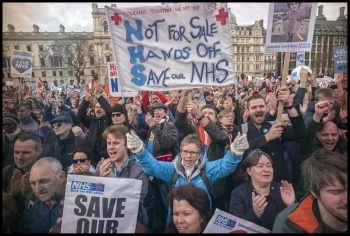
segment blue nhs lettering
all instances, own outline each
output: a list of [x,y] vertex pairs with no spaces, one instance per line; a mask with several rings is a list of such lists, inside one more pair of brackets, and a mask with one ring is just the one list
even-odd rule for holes
[[119,91],[118,84],[118,78],[110,78],[111,86],[112,92],[117,92]]
[[77,189],[80,190],[93,190],[92,183],[77,181],[72,181],[71,190]]
[[216,219],[215,222],[218,223],[226,225],[228,223],[229,219],[223,216],[219,215]]

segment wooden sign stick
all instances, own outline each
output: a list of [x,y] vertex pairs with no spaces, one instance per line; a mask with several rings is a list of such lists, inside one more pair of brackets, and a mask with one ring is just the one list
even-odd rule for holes
[[[284,64],[283,69],[282,76],[281,87],[284,86],[286,86],[286,84],[288,73],[290,58],[290,52],[285,52]],[[278,103],[278,107],[277,114],[276,122],[281,122],[281,118],[284,106],[283,101],[279,101]]]

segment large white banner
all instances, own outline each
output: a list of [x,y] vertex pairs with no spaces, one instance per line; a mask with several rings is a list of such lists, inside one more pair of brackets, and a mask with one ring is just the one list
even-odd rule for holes
[[211,219],[203,233],[221,233],[238,234],[253,233],[257,234],[264,233],[271,233],[271,231],[265,228],[253,223],[243,219],[237,217],[221,210],[217,209],[216,209],[214,214]]
[[302,52],[311,51],[316,16],[317,6],[318,3],[304,2],[277,2],[269,4],[269,8],[265,50],[268,52]]
[[24,51],[14,50],[11,59],[11,69],[10,73],[11,77],[17,77],[32,78],[32,69],[33,53]]
[[68,174],[67,181],[61,231],[63,233],[135,233],[135,231],[142,181],[140,180],[125,178],[112,178],[91,176]]
[[123,91],[161,91],[199,87],[228,85],[234,83],[233,53],[232,49],[230,23],[230,14],[226,3],[179,3],[177,4],[129,8],[113,8],[105,6],[114,55]]

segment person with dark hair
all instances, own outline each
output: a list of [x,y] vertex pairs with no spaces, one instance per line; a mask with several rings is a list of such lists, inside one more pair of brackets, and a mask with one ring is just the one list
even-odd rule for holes
[[32,191],[29,182],[29,173],[33,165],[39,158],[43,150],[41,140],[39,136],[35,134],[29,134],[21,135],[14,143],[13,153],[14,163],[7,166],[3,168],[2,173],[2,189],[7,192],[11,194],[14,198],[16,202],[18,213],[14,222],[12,225],[11,230],[12,233],[18,233],[20,225],[20,219],[24,213],[25,205],[25,199],[28,194]]
[[169,192],[168,199],[172,215],[172,219],[167,226],[165,233],[203,233],[203,232],[213,215],[213,212],[210,207],[210,202],[207,193],[202,188],[198,187],[191,183],[184,185],[180,185],[176,187]]
[[3,116],[2,121],[2,131],[3,129],[2,136],[3,140],[2,159],[3,168],[10,164],[14,163],[13,152],[14,142],[23,134],[20,132],[19,125],[20,121],[17,115],[12,114],[8,114]]
[[86,83],[83,90],[85,97],[80,104],[78,108],[77,116],[80,121],[88,130],[88,137],[87,139],[93,154],[92,163],[95,167],[102,157],[107,157],[106,142],[100,138],[105,129],[111,125],[112,121],[110,116],[105,115],[110,111],[105,111],[103,107],[110,107],[108,101],[102,96],[101,91],[102,90],[101,86],[95,86],[95,90],[94,92],[97,98],[97,102],[93,110],[95,114],[91,115],[87,114],[88,107],[93,100],[89,88]]
[[68,169],[68,174],[72,173],[74,174],[84,172],[88,172],[95,173],[96,171],[95,167],[91,164],[92,154],[90,149],[86,147],[80,147],[80,146],[75,148],[72,154],[72,164]]
[[339,233],[347,233],[348,229],[348,196],[347,192],[348,188],[348,158],[346,154],[342,154],[325,149],[321,149],[313,153],[311,157],[304,161],[301,166],[302,174],[304,181],[304,187],[309,192],[300,202],[292,205],[280,212],[277,216],[273,226],[272,233],[326,233],[330,234]]
[[[331,121],[328,121],[325,123],[322,122],[322,118],[326,112],[331,111],[333,103],[326,100],[324,101],[320,101],[315,104],[315,112],[310,123],[307,128],[307,132],[305,138],[300,142],[300,146],[301,162],[302,162],[309,158],[315,150],[324,149],[343,154],[347,153],[348,145],[347,139],[340,135],[339,129],[335,123]],[[304,189],[303,184],[303,179],[301,178],[296,188],[296,195],[297,201],[300,201],[307,192],[307,189]]]
[[33,119],[32,114],[32,104],[28,102],[24,103],[19,104],[18,109],[18,116],[20,120],[19,127],[21,131],[19,132],[24,133],[31,133],[39,135],[44,141],[45,136],[44,135],[38,126],[38,123]]
[[278,213],[295,202],[295,197],[293,185],[283,180],[280,183],[273,181],[273,164],[269,155],[259,149],[255,149],[250,152],[242,162],[238,171],[238,175],[246,181],[233,189],[231,195],[229,213],[238,217],[254,223],[270,230],[272,229],[275,218]]
[[[260,149],[269,155],[273,161],[273,174],[274,174],[273,178],[277,183],[284,179],[290,183],[292,183],[291,174],[287,167],[283,154],[283,141],[300,140],[306,135],[306,129],[301,116],[293,105],[293,102],[290,96],[290,91],[286,86],[282,86],[279,91],[278,96],[278,100],[283,102],[284,109],[286,110],[292,126],[286,126],[281,122],[276,122],[272,124],[266,120],[267,115],[268,113],[265,99],[258,94],[248,98],[248,103],[249,119],[248,124],[242,126],[242,131],[244,126],[246,126],[246,131],[249,144],[249,148],[245,151],[243,159],[254,149]],[[235,180],[236,188],[242,181],[238,176]]]

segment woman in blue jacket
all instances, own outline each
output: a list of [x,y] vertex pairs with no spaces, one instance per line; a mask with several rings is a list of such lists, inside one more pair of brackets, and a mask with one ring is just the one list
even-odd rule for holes
[[[210,193],[200,173],[202,168],[205,168],[205,171],[209,184],[212,185],[217,181],[227,176],[233,172],[238,164],[242,159],[242,154],[249,146],[245,133],[244,135],[238,134],[234,141],[230,146],[230,150],[225,154],[223,158],[213,161],[208,161],[205,157],[201,155],[201,142],[198,136],[193,134],[187,135],[182,141],[180,147],[180,152],[172,162],[164,162],[156,160],[143,146],[142,140],[132,131],[132,133],[127,135],[127,147],[134,153],[137,160],[141,165],[143,170],[147,175],[158,178],[170,186],[175,172],[179,175],[174,186],[183,185],[189,183],[193,183],[195,186],[203,188],[207,193],[211,203]],[[167,222],[170,222],[170,211],[168,211],[168,217]]]

